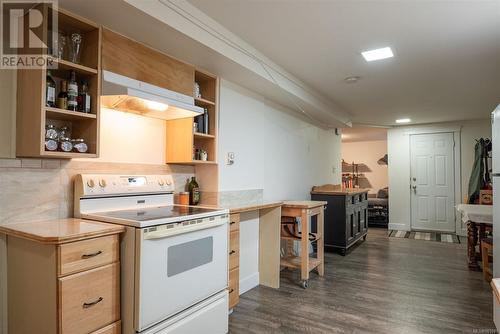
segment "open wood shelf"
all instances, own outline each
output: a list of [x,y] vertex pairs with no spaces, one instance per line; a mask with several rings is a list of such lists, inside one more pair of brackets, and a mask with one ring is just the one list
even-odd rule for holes
[[[210,166],[217,165],[217,146],[218,124],[218,88],[219,82],[217,76],[208,73],[201,70],[195,69],[195,82],[199,84],[201,96],[200,98],[195,98],[195,104],[206,109],[208,113],[208,133],[196,132],[201,127],[194,128],[194,123],[200,120],[200,118],[190,118],[166,120],[166,139],[167,143],[166,148],[166,160],[167,164],[180,164],[202,166]],[[193,153],[195,149],[207,151],[208,161],[193,160]],[[213,167],[206,167],[207,170]]]
[[[286,256],[288,257],[281,258],[280,262],[281,266],[283,266],[289,268],[295,268],[293,269],[301,268],[301,257],[299,256]],[[310,257],[309,260],[309,268],[310,272],[312,270],[321,264],[321,262],[319,259]]]
[[64,120],[73,121],[71,120],[92,119],[96,119],[97,115],[90,113],[86,113],[68,110],[60,109],[58,108],[46,107],[46,114],[47,118],[51,119]]
[[[78,64],[69,61],[65,52],[62,60],[52,56],[46,56],[55,63],[46,68],[25,70],[20,68],[17,72],[17,102],[16,121],[17,125],[16,156],[21,157],[41,157],[66,159],[77,158],[89,158],[98,157],[99,151],[100,101],[101,84],[100,80],[101,72],[100,52],[101,48],[101,27],[87,20],[63,10],[57,10],[58,22],[58,32],[69,36],[73,33],[78,33],[82,35],[81,57]],[[67,81],[70,76],[70,71],[74,70],[76,74],[76,80],[80,89],[82,84],[86,82],[90,99],[90,113],[86,113],[46,106],[46,92],[47,76],[49,69],[55,84],[55,92],[56,100],[61,88],[62,80]],[[68,127],[71,139],[82,138],[88,146],[88,153],[45,151],[45,135],[46,127],[49,123],[57,128]],[[44,19],[42,29],[51,29],[48,19]],[[45,9],[42,15],[47,18],[49,12]]]
[[195,103],[199,106],[215,106],[215,102],[206,99],[200,98],[195,98]]
[[90,153],[84,153],[70,152],[50,151],[44,151],[41,155],[45,157],[56,158],[66,158],[64,159],[71,158],[96,158],[98,154]]
[[217,162],[215,161],[207,160],[209,161],[195,160],[191,160],[193,161],[181,162],[169,162],[169,164],[189,165],[217,165]]
[[200,133],[198,132],[194,132],[194,137],[197,138],[211,139],[215,139],[215,136],[210,134]]
[[73,63],[67,60],[50,57],[55,63],[57,63],[58,70],[64,70],[68,71],[71,70],[75,70],[76,73],[90,75],[99,73],[97,69],[92,68],[82,65],[74,63]]

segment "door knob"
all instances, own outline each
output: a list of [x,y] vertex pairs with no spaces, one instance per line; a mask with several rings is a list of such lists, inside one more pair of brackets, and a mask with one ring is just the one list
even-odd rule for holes
[[415,194],[417,191],[417,186],[415,185],[413,185],[412,188]]

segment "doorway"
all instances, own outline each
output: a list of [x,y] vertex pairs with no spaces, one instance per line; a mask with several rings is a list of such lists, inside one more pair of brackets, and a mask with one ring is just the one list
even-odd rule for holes
[[411,229],[417,230],[455,232],[455,159],[454,148],[455,144],[454,133],[446,133],[423,134],[415,134],[410,136],[410,167],[411,217]]

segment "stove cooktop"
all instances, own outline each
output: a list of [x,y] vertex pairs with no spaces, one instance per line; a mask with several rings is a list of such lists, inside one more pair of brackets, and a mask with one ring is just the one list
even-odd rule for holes
[[84,215],[85,217],[106,222],[117,223],[121,223],[138,227],[143,227],[161,224],[164,224],[208,217],[227,213],[227,210],[206,208],[190,206],[174,205],[168,206],[146,208],[98,212],[88,214]]

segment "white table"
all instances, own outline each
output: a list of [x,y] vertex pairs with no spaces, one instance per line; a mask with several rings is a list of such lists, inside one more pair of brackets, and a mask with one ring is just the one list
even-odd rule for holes
[[[457,204],[457,209],[462,215],[462,221],[467,224],[467,248],[468,266],[470,270],[480,271],[477,259],[481,257],[481,250],[479,247],[479,254],[476,253],[476,245],[485,235],[485,230],[486,226],[492,226],[493,222],[493,206],[489,205]],[[479,238],[478,235],[478,225],[479,227]]]

